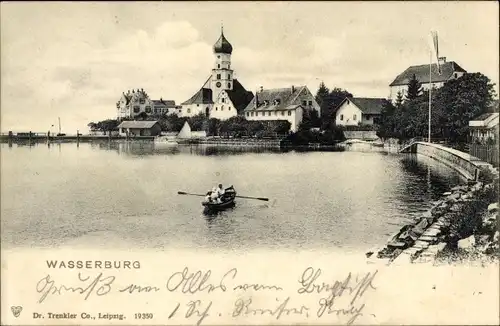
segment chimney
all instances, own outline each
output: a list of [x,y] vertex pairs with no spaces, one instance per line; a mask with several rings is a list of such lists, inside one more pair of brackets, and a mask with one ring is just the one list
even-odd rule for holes
[[263,92],[263,86],[260,86],[260,92]]
[[439,57],[438,60],[439,64],[441,65],[445,63],[446,63],[446,57]]
[[291,87],[291,89],[292,95],[295,91],[295,88],[293,84]]
[[254,99],[255,108],[259,107],[258,106],[258,93],[256,92]]

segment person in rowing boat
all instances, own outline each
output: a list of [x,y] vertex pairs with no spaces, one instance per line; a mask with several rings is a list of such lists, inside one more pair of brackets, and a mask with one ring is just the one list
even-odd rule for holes
[[219,198],[224,196],[225,192],[225,189],[224,189],[222,184],[219,184],[217,190]]
[[205,197],[205,202],[212,202],[211,195],[212,195],[212,191],[208,191]]
[[220,199],[219,193],[216,187],[215,186],[212,190],[211,195],[211,202],[220,203],[222,202],[221,197]]

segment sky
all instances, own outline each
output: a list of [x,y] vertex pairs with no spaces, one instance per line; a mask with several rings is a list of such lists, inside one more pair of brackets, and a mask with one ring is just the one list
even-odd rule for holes
[[88,132],[87,123],[116,117],[116,103],[122,93],[130,89],[143,88],[152,99],[168,99],[180,104],[194,94],[209,76],[214,64],[213,44],[218,40],[222,22],[225,36],[233,46],[232,65],[234,76],[249,90],[307,85],[314,94],[322,80],[328,88],[341,87],[360,97],[389,97],[389,85],[396,76],[410,66],[430,63],[430,30],[438,31],[440,55],[456,62],[469,72],[482,72],[494,82],[498,94],[499,74],[499,19],[497,2],[463,2],[94,2],[1,2],[1,91],[0,106],[1,130],[45,132],[49,130],[57,131],[58,116],[64,133]]

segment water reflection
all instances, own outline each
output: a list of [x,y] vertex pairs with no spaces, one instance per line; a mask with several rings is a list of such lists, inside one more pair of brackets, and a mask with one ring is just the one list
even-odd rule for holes
[[[382,153],[333,152],[283,152],[275,149],[204,146],[166,146],[160,148],[151,142],[98,141],[82,142],[78,148],[75,144],[52,142],[48,148],[43,143],[29,149],[22,145],[2,153],[2,200],[0,205],[2,220],[2,244],[12,247],[79,245],[93,246],[102,240],[109,244],[122,243],[128,247],[169,248],[175,247],[241,249],[260,247],[271,248],[316,248],[320,247],[369,248],[382,243],[408,219],[429,207],[431,201],[461,180],[457,173],[431,159]],[[238,200],[235,208],[220,212],[204,212],[199,198],[176,195],[179,190],[199,193],[220,182],[224,184],[234,184],[243,195],[268,197],[271,201],[264,203],[253,200]]]

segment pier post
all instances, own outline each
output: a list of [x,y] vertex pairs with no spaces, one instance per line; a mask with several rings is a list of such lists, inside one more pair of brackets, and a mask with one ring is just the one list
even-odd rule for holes
[[33,132],[29,131],[29,140],[30,144],[32,140],[32,133]]

